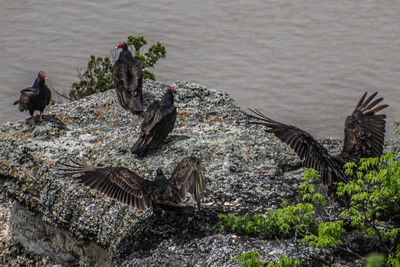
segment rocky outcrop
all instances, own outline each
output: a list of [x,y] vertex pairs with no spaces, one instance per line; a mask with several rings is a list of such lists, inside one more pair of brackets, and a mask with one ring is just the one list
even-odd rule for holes
[[[293,200],[297,195],[296,189],[301,180],[300,160],[288,147],[264,132],[262,127],[247,124],[248,120],[237,104],[225,93],[209,89],[199,85],[185,82],[177,82],[174,86],[179,93],[175,98],[178,111],[176,127],[162,146],[140,159],[132,155],[130,149],[138,134],[141,117],[127,112],[120,107],[113,91],[97,94],[75,102],[51,106],[41,123],[32,127],[23,122],[10,122],[0,126],[1,191],[9,197],[1,201],[3,226],[1,239],[11,239],[23,246],[26,252],[46,257],[45,262],[59,263],[63,265],[170,266],[235,266],[234,255],[251,250],[258,250],[264,260],[275,260],[282,254],[307,260],[312,254],[321,253],[288,240],[266,240],[253,237],[243,237],[219,232],[216,226],[219,213],[255,214],[279,207],[284,200]],[[194,207],[165,213],[159,219],[150,211],[138,213],[104,196],[77,183],[58,169],[60,162],[67,163],[72,159],[80,161],[92,166],[124,166],[148,179],[155,177],[155,170],[161,166],[169,176],[172,167],[189,154],[201,158],[206,180],[206,189],[201,210],[195,210],[193,198],[185,204]],[[143,87],[145,107],[154,99],[160,99],[167,85],[157,82],[146,81]],[[332,151],[340,151],[340,140],[323,140],[324,144]]]

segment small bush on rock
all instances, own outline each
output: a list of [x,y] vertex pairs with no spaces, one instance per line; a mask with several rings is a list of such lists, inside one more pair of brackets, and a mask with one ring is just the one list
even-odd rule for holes
[[313,182],[320,177],[315,170],[310,169],[305,172],[305,183],[299,186],[299,191],[304,202],[293,205],[284,204],[281,209],[269,211],[266,216],[259,215],[249,216],[219,215],[219,221],[218,225],[221,230],[242,234],[258,235],[265,238],[280,237],[297,239],[302,237],[302,242],[314,247],[325,248],[347,253],[352,257],[360,259],[362,255],[353,252],[351,243],[343,239],[343,234],[356,228],[367,235],[377,237],[378,242],[371,243],[371,248],[384,254],[380,254],[378,259],[372,256],[365,258],[369,266],[374,266],[373,262],[380,261],[383,255],[385,264],[389,266],[400,266],[400,162],[394,153],[389,153],[378,158],[361,159],[360,164],[346,163],[346,174],[350,177],[357,177],[347,182],[337,183],[337,196],[347,200],[347,207],[344,212],[335,214],[337,221],[322,221],[316,226],[316,220],[315,211],[319,212],[319,219],[333,218],[326,206],[326,198],[315,190]]
[[378,237],[378,248],[387,255],[387,263],[393,266],[400,266],[400,216],[400,160],[396,160],[396,155],[393,153],[389,153],[379,158],[374,158],[362,159],[359,166],[353,163],[346,163],[346,174],[351,175],[355,174],[358,179],[347,183],[339,183],[337,193],[339,196],[346,195],[350,198],[350,206],[341,215],[345,218],[350,220],[351,224],[369,235]]
[[313,205],[309,204],[305,204],[299,203],[295,206],[284,204],[281,209],[273,210],[269,211],[265,217],[258,214],[253,216],[236,216],[232,214],[225,215],[221,214],[219,216],[219,220],[218,225],[221,230],[240,234],[255,235],[260,235],[267,238],[278,237],[293,237],[304,236],[315,228],[315,222],[312,216],[314,213]]
[[336,222],[324,222],[319,224],[318,229],[318,235],[313,235],[313,234],[305,236],[302,240],[303,243],[308,244],[314,247],[327,248],[335,248],[339,245],[344,244],[341,240],[341,235],[346,231],[343,227],[343,221],[340,220]]
[[[71,100],[77,100],[98,92],[103,92],[115,88],[112,72],[113,72],[113,64],[109,57],[96,57],[95,55],[91,55],[87,65],[87,69],[79,72],[79,76],[80,82],[74,82],[67,98]],[[162,44],[158,42],[150,47],[144,54],[140,51],[143,46],[147,44],[147,42],[143,36],[129,36],[127,42],[128,46],[134,48],[132,52],[133,56],[141,61],[143,72],[143,78],[155,80],[155,74],[149,71],[148,68],[154,67],[160,58],[165,58],[166,54],[166,49]]]
[[259,259],[260,254],[256,251],[250,251],[235,256],[235,260],[240,264],[241,264],[241,267],[259,267],[263,266],[272,267],[291,267],[300,266],[301,264],[300,260],[297,258],[293,259],[285,256],[281,256],[279,257],[279,261],[276,263],[268,263],[268,264],[264,262]]
[[235,260],[240,264],[241,264],[241,267],[259,267],[264,266],[264,264],[259,258],[259,252],[255,251],[249,251],[235,256]]

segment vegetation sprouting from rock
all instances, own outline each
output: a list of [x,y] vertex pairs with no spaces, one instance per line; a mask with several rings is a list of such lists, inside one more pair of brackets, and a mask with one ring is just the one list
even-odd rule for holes
[[[72,88],[69,93],[69,100],[77,100],[98,92],[103,92],[115,88],[113,77],[113,64],[111,58],[91,55],[90,59],[85,70],[78,73],[80,81],[73,83]],[[143,36],[129,36],[127,42],[128,45],[134,57],[141,61],[143,72],[143,78],[154,80],[156,79],[155,74],[149,71],[148,68],[154,67],[158,60],[166,57],[166,48],[159,42],[149,47],[148,51],[144,53],[141,52],[142,47],[146,45],[147,43]]]
[[299,266],[301,265],[301,261],[297,258],[293,259],[282,255],[279,257],[279,261],[275,263],[267,263],[259,259],[260,255],[257,251],[249,251],[235,256],[235,260],[242,266],[240,267],[259,267],[263,266],[272,267],[292,267]]
[[[384,263],[390,266],[400,266],[400,200],[400,162],[394,153],[389,153],[378,158],[361,159],[359,166],[354,163],[346,163],[346,174],[350,177],[357,177],[347,183],[341,182],[337,184],[337,198],[341,201],[346,201],[346,209],[334,215],[335,220],[327,220],[329,211],[326,198],[316,191],[313,182],[320,177],[315,170],[310,169],[305,172],[305,183],[298,187],[304,203],[293,205],[286,204],[281,209],[269,211],[265,217],[259,214],[252,216],[219,215],[219,221],[218,226],[220,230],[248,235],[256,235],[265,238],[291,238],[313,247],[328,248],[334,252],[347,253],[349,257],[362,260],[366,262],[381,262],[382,255],[384,255]],[[346,239],[355,229],[362,232],[371,245],[367,251],[354,251],[356,246]],[[254,260],[258,256],[254,253],[246,255]],[[378,251],[382,254],[368,254]],[[263,266],[261,265],[242,265],[246,266]]]
[[269,211],[265,217],[259,214],[252,216],[236,216],[232,214],[225,215],[221,214],[219,216],[219,221],[218,225],[221,230],[234,232],[239,234],[256,235],[260,235],[266,238],[279,237],[289,238],[294,237],[302,237],[313,231],[315,227],[315,222],[313,217],[314,209],[312,205],[299,203],[295,206],[285,203],[281,209],[273,210]]
[[400,162],[394,153],[389,153],[379,158],[363,159],[358,167],[353,163],[346,163],[346,174],[351,175],[355,174],[358,179],[347,183],[339,183],[338,190],[338,195],[343,196],[345,195],[350,198],[350,207],[340,215],[350,221],[352,226],[364,231],[367,235],[377,237],[377,249],[386,254],[387,263],[392,266],[400,266],[400,166]]

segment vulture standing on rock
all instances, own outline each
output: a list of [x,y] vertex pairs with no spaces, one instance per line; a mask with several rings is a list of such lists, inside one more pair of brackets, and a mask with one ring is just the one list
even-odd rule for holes
[[177,114],[176,109],[174,105],[174,98],[173,94],[176,94],[177,92],[174,88],[168,87],[160,102],[157,100],[150,104],[146,110],[143,119],[141,123],[139,137],[135,144],[133,145],[132,149],[132,153],[141,156],[147,151],[156,147],[162,142],[163,142],[168,135],[174,128]]
[[362,96],[351,115],[347,117],[345,121],[344,138],[344,143],[342,151],[339,155],[335,156],[330,155],[325,147],[320,144],[308,133],[294,126],[281,123],[268,118],[258,111],[249,109],[258,116],[248,115],[251,117],[262,121],[252,121],[251,124],[260,124],[269,128],[266,131],[271,133],[291,147],[298,155],[306,167],[316,169],[320,174],[324,183],[329,187],[335,182],[346,177],[343,166],[347,162],[359,162],[360,158],[373,157],[378,157],[382,155],[385,135],[385,123],[386,115],[377,113],[389,105],[378,105],[384,98],[373,99],[377,95],[377,91],[366,99],[367,93]]
[[142,69],[140,60],[134,58],[129,50],[127,45],[125,42],[121,42],[116,48],[117,49],[121,48],[122,50],[119,55],[119,57],[116,61],[114,65],[113,74],[118,100],[121,105],[124,109],[129,110],[133,113],[141,113],[143,110],[142,81]]
[[195,157],[186,157],[175,168],[170,179],[165,178],[161,169],[157,169],[157,175],[154,181],[145,179],[126,168],[122,167],[87,167],[79,164],[75,165],[63,164],[69,168],[63,169],[68,174],[74,174],[83,173],[81,176],[74,178],[79,182],[108,196],[118,201],[131,207],[137,211],[145,211],[150,208],[157,209],[159,204],[174,205],[184,202],[188,192],[193,195],[197,203],[198,208],[200,209],[201,196],[205,186],[205,182],[200,163],[200,159]]
[[21,90],[19,100],[15,101],[13,105],[18,105],[18,110],[22,112],[28,110],[30,114],[32,120],[32,124],[34,124],[34,111],[39,109],[40,115],[39,119],[42,120],[42,114],[46,106],[50,103],[51,97],[51,93],[50,89],[46,86],[46,78],[47,80],[46,74],[42,71],[40,71],[37,76],[32,86]]

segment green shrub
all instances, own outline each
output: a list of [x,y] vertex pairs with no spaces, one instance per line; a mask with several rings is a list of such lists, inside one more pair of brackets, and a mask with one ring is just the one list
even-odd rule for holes
[[[389,153],[378,158],[361,159],[360,164],[350,163],[345,164],[347,176],[356,178],[346,182],[337,183],[337,196],[346,199],[348,205],[345,211],[337,216],[348,221],[353,226],[369,235],[377,236],[378,243],[374,243],[375,247],[382,254],[366,257],[366,266],[393,266],[400,267],[400,162],[394,153]],[[321,218],[328,217],[333,210],[326,209],[326,198],[316,191],[312,182],[320,178],[316,171],[310,169],[305,172],[305,183],[299,186],[299,191],[305,203],[299,203],[295,205],[284,204],[282,208],[270,211],[264,216],[260,215],[250,216],[219,215],[218,227],[222,230],[242,234],[258,235],[267,238],[279,237],[288,238],[302,238],[302,242],[314,247],[329,248],[342,252],[348,253],[353,257],[360,258],[359,254],[352,252],[351,244],[344,242],[342,235],[346,232],[343,220],[338,220],[334,222],[324,221],[318,224],[317,230],[315,219],[315,211],[321,212]],[[258,259],[259,254],[252,254],[254,259]],[[270,266],[293,266],[289,265],[267,265]]]
[[268,263],[266,266],[266,263],[265,263],[259,259],[259,252],[255,251],[250,251],[235,256],[235,260],[240,264],[241,264],[241,267],[259,267],[263,266],[272,267],[289,267],[300,266],[301,264],[300,260],[297,258],[294,259],[286,257],[281,255],[278,262],[276,263]]
[[315,231],[315,222],[313,218],[314,210],[313,206],[310,204],[305,204],[299,203],[295,206],[284,204],[281,209],[273,210],[269,211],[265,217],[260,215],[248,216],[236,216],[232,214],[224,215],[220,213],[219,218],[218,226],[220,230],[237,233],[238,234],[261,235],[267,238],[276,237],[291,237],[304,236],[310,232]]
[[264,264],[259,258],[260,254],[256,251],[249,251],[235,256],[235,259],[240,265],[241,263],[241,267],[259,267],[264,266]]
[[340,220],[336,222],[324,222],[319,224],[318,229],[318,236],[312,234],[305,236],[302,240],[303,243],[308,244],[314,247],[327,248],[336,248],[337,245],[344,244],[341,240],[341,235],[346,231],[343,227],[343,221]]
[[385,255],[381,253],[375,253],[368,255],[366,258],[366,267],[383,267],[385,264]]
[[132,46],[134,47],[134,51],[132,51],[133,56],[141,61],[143,72],[143,78],[146,79],[156,80],[154,73],[150,72],[147,68],[153,67],[157,63],[160,58],[166,58],[166,49],[162,44],[158,42],[150,47],[146,53],[142,54],[140,51],[141,48],[147,44],[147,42],[143,36],[129,36],[127,41],[127,45],[131,47]]
[[[113,72],[113,64],[109,57],[96,57],[95,55],[91,55],[87,65],[87,69],[79,73],[80,81],[73,83],[72,88],[69,93],[68,99],[73,100],[77,100],[98,92],[103,92],[115,88],[112,72]],[[147,69],[155,66],[160,58],[165,58],[166,54],[166,49],[162,44],[158,42],[150,47],[146,53],[142,54],[140,50],[148,42],[141,36],[129,36],[127,42],[128,46],[135,48],[132,52],[133,56],[141,61],[143,72],[143,78],[155,80],[155,75]]]
[[286,256],[280,256],[279,259],[280,260],[276,263],[269,263],[268,262],[267,267],[290,267],[299,266],[301,265],[301,261],[297,258],[293,259]]
[[319,180],[321,177],[317,171],[311,168],[310,168],[305,171],[304,176],[305,183],[299,185],[299,190],[303,201],[310,201],[310,200],[316,204],[320,204],[322,205],[326,204],[326,200],[324,196],[321,194],[315,191],[314,184],[313,186],[312,182]]
[[87,69],[83,72],[79,74],[80,82],[73,83],[72,88],[69,93],[69,99],[74,100],[80,99],[92,94],[99,92],[103,92],[115,88],[112,73],[113,69],[113,65],[109,57],[102,58],[92,55],[87,65]]
[[349,219],[352,225],[364,231],[369,235],[373,235],[378,237],[378,246],[382,252],[386,253],[387,257],[387,263],[393,266],[400,266],[400,244],[399,225],[395,223],[390,222],[391,218],[400,215],[400,160],[396,160],[396,155],[393,153],[389,153],[378,158],[361,159],[359,167],[352,163],[346,163],[346,174],[351,175],[355,174],[358,179],[344,183],[338,183],[337,193],[339,196],[346,195],[350,198],[350,206],[342,214],[343,217]]

